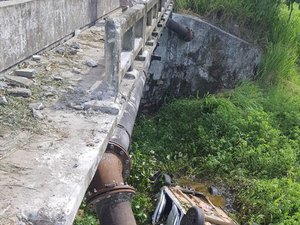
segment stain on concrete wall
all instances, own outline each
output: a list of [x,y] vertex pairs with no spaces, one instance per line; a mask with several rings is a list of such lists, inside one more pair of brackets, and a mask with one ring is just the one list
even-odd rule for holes
[[119,7],[119,0],[112,0],[110,1],[102,0],[31,0],[13,0],[9,1],[4,1],[0,3],[0,47],[1,51],[0,58],[0,72],[16,63],[45,48],[73,32],[77,29],[81,28],[93,22],[98,18]]
[[190,42],[181,41],[176,34],[166,28],[160,40],[160,45],[153,54],[163,57],[161,61],[152,60],[148,75],[148,80],[144,92],[144,98],[142,102],[142,108],[146,110],[154,110],[161,105],[166,97],[179,98],[197,95],[202,96],[208,93],[214,93],[223,89],[229,89],[234,87],[239,81],[246,80],[252,80],[257,74],[258,67],[261,59],[261,52],[259,49],[245,41],[218,28],[196,17],[174,14],[173,19],[177,22],[192,29],[194,33],[194,39]]

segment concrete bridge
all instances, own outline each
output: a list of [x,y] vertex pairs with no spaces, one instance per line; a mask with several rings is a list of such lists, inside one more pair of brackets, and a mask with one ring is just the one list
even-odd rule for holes
[[[99,215],[103,217],[101,224],[117,223],[132,225],[133,219],[129,201],[135,190],[125,182],[130,170],[131,161],[128,152],[132,130],[140,102],[147,108],[156,107],[164,97],[167,89],[177,94],[182,92],[192,94],[201,89],[203,93],[233,87],[235,82],[245,79],[249,79],[255,75],[260,56],[259,51],[248,43],[197,18],[174,16],[184,26],[173,24],[178,32],[182,31],[180,39],[165,28],[173,8],[173,2],[169,0],[139,0],[131,7],[124,11],[117,0],[106,1],[102,0],[9,0],[0,2],[0,45],[1,49],[0,62],[0,225],[17,224],[72,224],[80,204],[86,192],[90,205],[96,207]],[[190,25],[195,28],[195,41],[186,44],[192,32],[185,27]],[[120,215],[119,210],[126,212],[127,218],[120,217],[110,218],[109,214]],[[190,90],[182,91],[181,80]],[[155,52],[162,56],[162,63],[158,62]],[[145,84],[145,99],[141,101]],[[119,207],[109,207],[115,203]],[[151,59],[155,60],[150,67]],[[162,44],[157,47],[160,40]]]

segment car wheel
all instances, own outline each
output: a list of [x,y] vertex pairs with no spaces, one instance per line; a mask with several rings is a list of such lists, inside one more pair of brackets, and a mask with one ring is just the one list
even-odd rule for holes
[[190,208],[187,212],[183,217],[180,223],[180,225],[204,225],[205,221],[205,219],[203,211],[201,208],[197,207],[193,206],[195,207]]

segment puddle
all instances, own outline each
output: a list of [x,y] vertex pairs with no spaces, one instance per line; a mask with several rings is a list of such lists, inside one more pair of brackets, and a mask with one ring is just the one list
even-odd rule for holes
[[209,186],[208,184],[196,182],[191,180],[187,178],[180,178],[176,180],[178,184],[179,185],[183,187],[189,187],[195,189],[195,191],[201,192],[208,197],[211,202],[216,206],[222,208],[224,208],[226,204],[225,203],[225,199],[223,196],[217,195],[211,195],[208,190]]

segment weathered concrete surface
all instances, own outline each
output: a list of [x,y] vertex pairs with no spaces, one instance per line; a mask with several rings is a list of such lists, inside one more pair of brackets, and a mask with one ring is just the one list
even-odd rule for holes
[[[28,88],[32,90],[32,96],[28,96],[29,105],[31,109],[38,103],[42,103],[43,107],[32,110],[34,118],[34,110],[38,111],[38,122],[34,128],[23,127],[19,130],[12,127],[2,127],[3,122],[0,116],[0,224],[10,225],[45,224],[49,225],[72,224],[74,218],[85,193],[115,127],[125,110],[125,106],[129,100],[135,96],[131,93],[140,84],[136,81],[147,72],[150,65],[150,59],[163,27],[156,28],[158,35],[150,37],[154,45],[145,47],[138,60],[133,60],[131,66],[132,72],[121,81],[118,93],[106,82],[104,51],[104,21],[99,21],[96,25],[86,30],[55,49],[43,53],[40,60],[27,60],[20,64],[20,68],[34,69],[35,73],[35,84]],[[9,104],[0,107],[9,107],[12,99],[7,90],[16,86],[8,80],[1,81],[1,91]],[[85,63],[90,59],[96,62],[97,67],[90,67]],[[16,73],[9,69],[5,74],[12,75]],[[122,12],[118,11],[113,15],[117,16]]]
[[[33,110],[33,117],[38,116],[40,121],[35,125],[38,132],[28,128],[17,130],[2,126],[6,121],[1,121],[0,152],[0,224],[10,225],[21,224],[71,224],[91,179],[100,160],[116,123],[118,116],[108,112],[104,113],[92,110],[76,109],[76,105],[80,106],[93,98],[115,104],[115,93],[108,91],[110,87],[103,87],[92,94],[88,92],[95,82],[103,79],[105,70],[104,61],[104,28],[102,22],[81,33],[76,37],[66,42],[62,47],[67,50],[62,54],[57,53],[56,49],[44,53],[39,61],[29,60],[23,63],[28,69],[35,69],[37,76],[35,83],[40,89],[40,93],[33,92],[32,96],[26,96],[33,103],[39,99],[43,104],[43,109]],[[8,86],[6,91],[8,103],[5,107],[9,107],[11,87],[15,84],[6,79]],[[87,58],[92,58],[99,65],[95,68],[88,67],[85,63]],[[70,54],[69,49],[76,44],[80,48],[76,54]],[[8,74],[14,74],[14,71],[7,71]],[[56,80],[59,75],[62,80]],[[122,108],[121,102],[117,107]],[[132,87],[133,81],[128,89]]]
[[[167,18],[171,13],[173,6],[173,2],[169,0],[164,2],[164,4],[160,4],[160,1],[156,0],[139,0],[139,4],[134,5],[118,17],[110,18],[108,17],[106,21],[106,38],[107,40],[105,48],[106,48],[105,52],[106,66],[106,74],[112,85],[118,90],[120,82],[125,74],[131,66],[134,60],[143,50],[147,41],[152,40],[152,32],[155,30],[157,22],[163,17]],[[159,33],[155,34],[159,37]]]
[[29,222],[36,224],[71,224],[91,178],[93,177],[95,168],[101,157],[111,132],[115,117],[108,115],[104,116],[92,115],[84,117],[77,113],[73,112],[60,112],[47,109],[44,113],[52,123],[47,123],[50,127],[39,135],[25,132],[6,136],[6,140],[1,141],[1,145],[5,146],[3,150],[7,149],[5,155],[1,156],[0,177],[0,194],[1,198],[0,211],[0,224],[12,225],[19,224],[29,224]]
[[4,1],[0,2],[0,47],[1,51],[0,58],[0,72],[39,51],[45,48],[75,31],[91,23],[95,22],[98,18],[119,7],[119,0],[112,0],[108,1],[104,0],[45,0],[12,0],[10,1]]
[[[106,36],[107,40],[105,48],[106,48],[105,52],[106,66],[106,74],[111,83],[115,88],[117,90],[122,79],[124,73],[128,70],[132,63],[135,57],[140,50],[142,46],[142,41],[139,42],[137,46],[138,49],[134,49],[135,47],[135,25],[137,21],[142,20],[142,24],[146,24],[143,22],[145,13],[145,9],[144,5],[139,5],[134,6],[126,11],[125,13],[118,17],[108,18],[106,22]],[[142,26],[142,32],[144,32],[144,25],[140,25]],[[140,36],[139,39],[141,40],[144,36]],[[133,54],[135,50],[137,53]]]
[[240,80],[250,80],[255,77],[261,57],[261,53],[259,49],[235,36],[228,33],[196,17],[173,14],[173,19],[177,22],[192,29],[194,33],[194,39],[190,42],[181,41],[174,32],[166,29],[160,39],[160,46],[155,50],[155,55],[163,57],[161,61],[152,61],[148,76],[149,76],[145,89],[144,97],[142,105],[153,111],[156,106],[160,106],[163,102],[166,96],[173,97],[188,97],[192,95],[197,95],[202,96],[208,92],[213,93],[219,90],[224,89],[233,88]]

